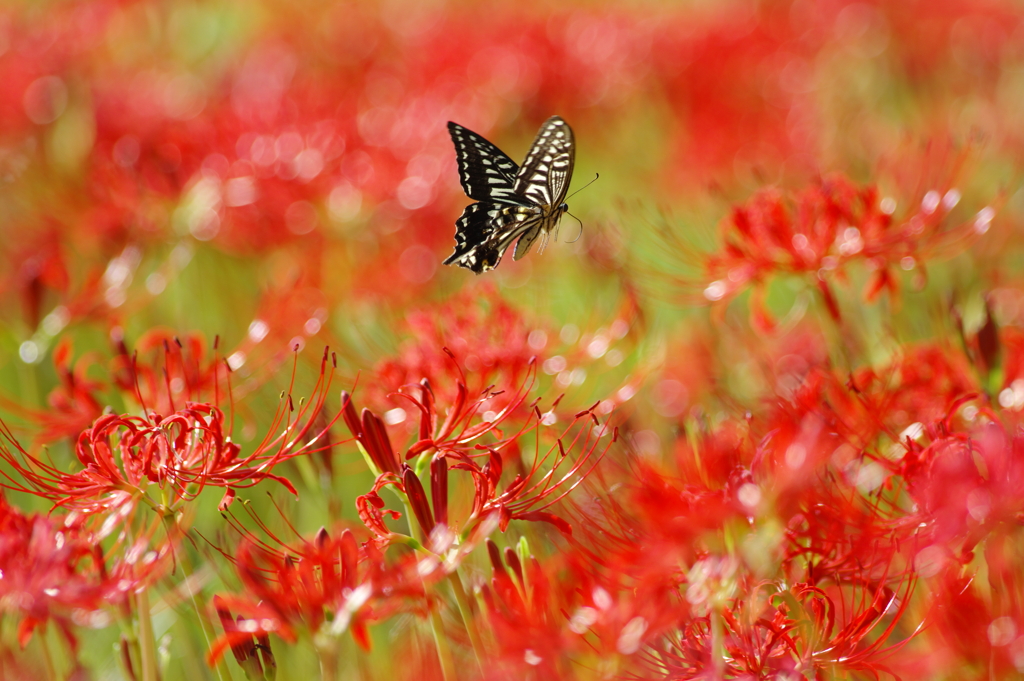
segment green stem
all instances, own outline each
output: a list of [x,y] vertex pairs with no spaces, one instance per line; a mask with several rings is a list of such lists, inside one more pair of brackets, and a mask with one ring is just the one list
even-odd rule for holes
[[[356,662],[356,669],[357,673],[356,677],[357,681],[373,681],[375,677],[371,669],[368,658],[368,655],[361,654],[361,651],[356,651],[356,654],[353,656]],[[350,644],[354,646],[354,641],[352,641],[350,636],[349,640]]]
[[139,624],[140,662],[143,681],[158,681],[156,650],[148,593],[148,589],[143,589],[136,594],[136,601]]
[[120,643],[121,647],[119,658],[124,677],[127,679],[137,679],[135,671],[141,658],[140,648],[137,634],[131,622],[123,618],[119,618],[119,623],[121,626],[122,635]]
[[337,677],[338,661],[337,638],[328,638],[315,644],[318,655],[320,665],[321,677],[321,681],[336,681]]
[[[439,610],[435,608],[431,610],[430,620],[431,628],[439,661],[441,666],[443,678],[447,681],[453,681],[457,678],[454,661],[449,643],[444,633],[443,624]],[[426,546],[426,539],[423,534],[422,530],[416,522],[407,498],[403,495],[399,495],[402,500],[404,513],[410,529],[410,533],[415,541],[419,542],[422,548]]]
[[17,361],[13,363],[17,369],[19,383],[21,387],[19,396],[19,400],[22,404],[29,405],[37,405],[40,401],[40,387],[39,374],[35,364],[30,364],[21,361]]
[[442,678],[446,681],[454,681],[458,678],[449,643],[443,631],[443,624],[439,610],[433,607],[430,617],[431,627],[442,672]]
[[472,608],[472,603],[468,597],[458,571],[454,571],[448,577],[454,593],[460,614],[471,643],[478,666],[483,672],[483,664],[485,649],[479,632],[475,626]]
[[711,607],[710,615],[711,633],[712,637],[711,642],[711,660],[714,671],[713,679],[719,680],[724,678],[725,663],[724,652],[724,643],[723,620],[717,604]]
[[45,665],[47,677],[50,681],[57,681],[58,678],[51,650],[47,638],[47,633],[45,628],[40,628],[38,638],[43,651],[43,657]]
[[[212,646],[212,642],[215,635],[214,625],[211,621],[205,608],[200,605],[198,595],[193,591],[191,577],[195,571],[187,551],[183,550],[177,554],[177,559],[184,575],[184,584],[187,588],[192,606],[199,623],[208,649]],[[163,516],[164,526],[169,541],[173,541],[174,534],[178,532],[185,533],[176,525],[173,513]],[[221,656],[215,667],[219,681],[231,680],[231,676],[227,666],[225,656]]]

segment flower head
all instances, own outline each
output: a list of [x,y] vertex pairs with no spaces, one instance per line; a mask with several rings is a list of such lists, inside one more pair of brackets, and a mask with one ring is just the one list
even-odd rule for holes
[[50,516],[22,514],[0,497],[0,612],[8,613],[19,619],[18,638],[22,646],[26,645],[35,629],[49,622],[55,623],[72,646],[77,646],[76,627],[106,627],[112,617],[103,610],[111,606],[130,608],[130,596],[140,589],[147,588],[167,572],[175,543],[169,540],[152,541],[155,532],[162,526],[158,521],[131,538],[121,532],[114,543],[105,549],[99,543],[106,529],[82,521],[80,515]]
[[242,587],[241,593],[220,595],[217,610],[239,614],[235,622],[226,617],[225,635],[212,646],[210,659],[215,660],[229,648],[249,644],[254,636],[277,635],[292,642],[300,634],[338,636],[348,631],[362,648],[369,649],[371,643],[367,627],[370,622],[401,612],[425,613],[428,605],[424,590],[424,579],[414,557],[390,563],[372,544],[360,546],[351,532],[346,530],[333,535],[322,529],[313,539],[297,546],[276,548],[244,537],[235,554],[235,564]]
[[[458,381],[455,401],[441,423],[432,387],[425,379],[413,391],[400,393],[420,415],[418,439],[402,455],[394,449],[383,421],[367,409],[359,420],[349,400],[344,412],[345,420],[378,477],[371,491],[356,500],[360,516],[379,542],[386,543],[393,535],[384,522],[386,514],[397,519],[399,512],[387,509],[378,491],[391,485],[406,496],[425,536],[429,537],[439,523],[464,534],[484,521],[494,520],[503,532],[513,519],[548,522],[570,536],[571,525],[549,510],[583,481],[615,440],[614,429],[598,421],[593,408],[575,414],[570,424],[545,445],[549,422],[534,402],[529,410],[519,409],[529,392],[535,365],[530,364],[530,378],[506,399],[500,413],[481,412],[501,391],[486,391],[474,401],[467,399],[465,383]],[[467,517],[458,520],[449,514],[449,476],[456,471],[469,476],[474,492]],[[430,456],[430,502],[416,473],[404,462],[422,456]],[[532,435],[537,439],[531,459],[520,441]],[[502,484],[503,471],[513,467],[519,471],[510,482]]]
[[[296,413],[291,395],[283,400],[273,424],[281,433],[272,432],[248,455],[231,439],[223,411],[210,403],[188,403],[170,414],[149,413],[145,416],[109,414],[100,417],[79,436],[74,450],[83,469],[68,474],[24,450],[5,425],[0,432],[6,441],[0,449],[0,456],[20,473],[20,479],[8,475],[6,486],[50,499],[55,505],[93,513],[145,501],[167,514],[199,494],[207,485],[225,489],[225,501],[229,503],[236,488],[252,486],[265,479],[273,479],[294,493],[294,486],[285,478],[270,472],[278,462],[318,450],[318,441],[333,421],[314,433],[318,415],[323,411],[332,373],[328,371],[328,354],[325,350],[319,380],[314,390],[314,399],[303,402]],[[165,496],[156,500],[147,495],[151,485]]]

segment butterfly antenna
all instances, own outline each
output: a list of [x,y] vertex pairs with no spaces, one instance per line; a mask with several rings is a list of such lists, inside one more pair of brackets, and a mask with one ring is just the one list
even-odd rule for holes
[[574,243],[581,238],[583,231],[583,226],[581,220],[567,211],[565,212],[574,219],[576,219],[579,224],[580,222],[580,232],[576,239],[569,241],[564,242],[566,243]]
[[571,194],[565,199],[566,201],[573,196],[589,186],[599,179],[599,174],[595,172],[595,178],[582,187]]

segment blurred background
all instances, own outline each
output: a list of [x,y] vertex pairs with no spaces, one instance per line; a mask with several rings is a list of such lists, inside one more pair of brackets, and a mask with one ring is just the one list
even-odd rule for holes
[[[449,347],[467,369],[509,366],[500,353],[541,359],[539,394],[565,394],[569,413],[600,400],[630,416],[636,450],[656,453],[684,419],[732,404],[753,404],[832,351],[802,324],[815,286],[784,271],[752,302],[747,292],[709,310],[707,255],[719,248],[733,209],[767,186],[797,193],[839,173],[855,187],[874,187],[887,215],[912,215],[937,190],[952,224],[966,224],[987,207],[998,216],[985,237],[937,252],[936,262],[905,264],[880,300],[858,308],[878,266],[870,260],[853,264],[834,293],[865,361],[887,358],[893,342],[929,338],[945,328],[935,311],[956,302],[968,327],[980,327],[988,304],[1001,326],[1024,326],[1019,233],[1024,196],[1019,190],[1024,144],[1024,7],[1014,0],[587,2],[228,0],[8,1],[0,10],[0,414],[27,447],[42,447],[59,463],[73,460],[71,437],[107,408],[131,411],[132,392],[119,373],[133,352],[159,372],[168,339],[178,338],[197,367],[225,359],[231,367],[242,448],[261,439],[291,376],[294,346],[300,347],[296,386],[311,386],[325,345],[339,354],[332,402],[343,387],[399,424],[406,415],[386,394],[445,363],[440,348]],[[574,190],[600,174],[599,180],[572,198],[556,244],[481,276],[440,264],[454,248],[454,223],[465,204],[446,123],[454,120],[486,137],[519,162],[543,120],[557,113],[574,128],[577,145]],[[354,449],[331,462],[333,494],[317,494],[316,471],[288,470],[306,484],[292,521],[303,531],[357,516],[350,501],[373,481]],[[783,323],[761,325],[761,350],[735,336],[761,308]],[[197,514],[196,526],[217,532],[216,495]],[[192,657],[178,672],[202,679],[201,643]],[[211,388],[200,382],[168,388],[196,400]],[[14,494],[19,505],[45,511],[47,504]],[[764,346],[775,365],[755,371]]]

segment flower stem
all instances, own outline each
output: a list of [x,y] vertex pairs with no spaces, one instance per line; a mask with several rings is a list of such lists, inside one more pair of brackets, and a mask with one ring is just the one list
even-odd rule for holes
[[321,681],[336,681],[337,677],[338,662],[337,639],[333,638],[332,639],[321,642],[315,646],[317,651],[320,665],[321,677]]
[[[448,641],[444,634],[443,623],[438,608],[432,608],[430,616],[431,628],[444,681],[453,681],[457,678],[454,661]],[[415,522],[407,496],[401,495],[405,517],[408,521],[411,536],[423,546],[427,546],[427,539],[419,525]],[[462,606],[460,602],[459,607],[461,612]]]
[[[186,550],[182,550],[178,556],[178,563],[181,567],[184,577],[183,583],[187,590],[198,622],[208,648],[212,645],[213,638],[215,630],[206,610],[199,602],[199,597],[193,589],[193,576],[195,572],[191,558]],[[172,541],[173,534],[180,530],[175,523],[173,513],[163,517],[165,530],[168,536],[168,540]],[[230,680],[230,673],[227,669],[225,658],[221,656],[216,663],[215,670],[218,678],[222,681],[226,678]]]
[[446,681],[455,681],[458,677],[455,670],[455,666],[448,640],[445,636],[440,611],[436,608],[432,608],[430,618],[431,626],[442,674],[442,678]]
[[148,593],[148,589],[143,589],[136,594],[136,602],[139,624],[140,662],[143,681],[158,681],[156,651]]
[[135,672],[136,664],[141,658],[140,648],[138,642],[138,637],[132,623],[121,621],[122,634],[120,642],[120,666],[123,677],[134,681],[138,678]]
[[483,670],[483,662],[485,650],[481,637],[473,621],[472,603],[468,597],[457,569],[451,573],[448,578],[451,584],[456,600],[460,614],[471,643],[478,666]]
[[712,678],[718,680],[724,678],[725,661],[724,654],[724,642],[723,619],[719,608],[716,603],[711,609],[710,614],[711,636],[711,662],[714,673]]
[[58,678],[53,658],[51,649],[47,640],[47,631],[42,627],[39,632],[38,639],[43,652],[43,657],[45,665],[47,678],[50,681],[57,681]]

